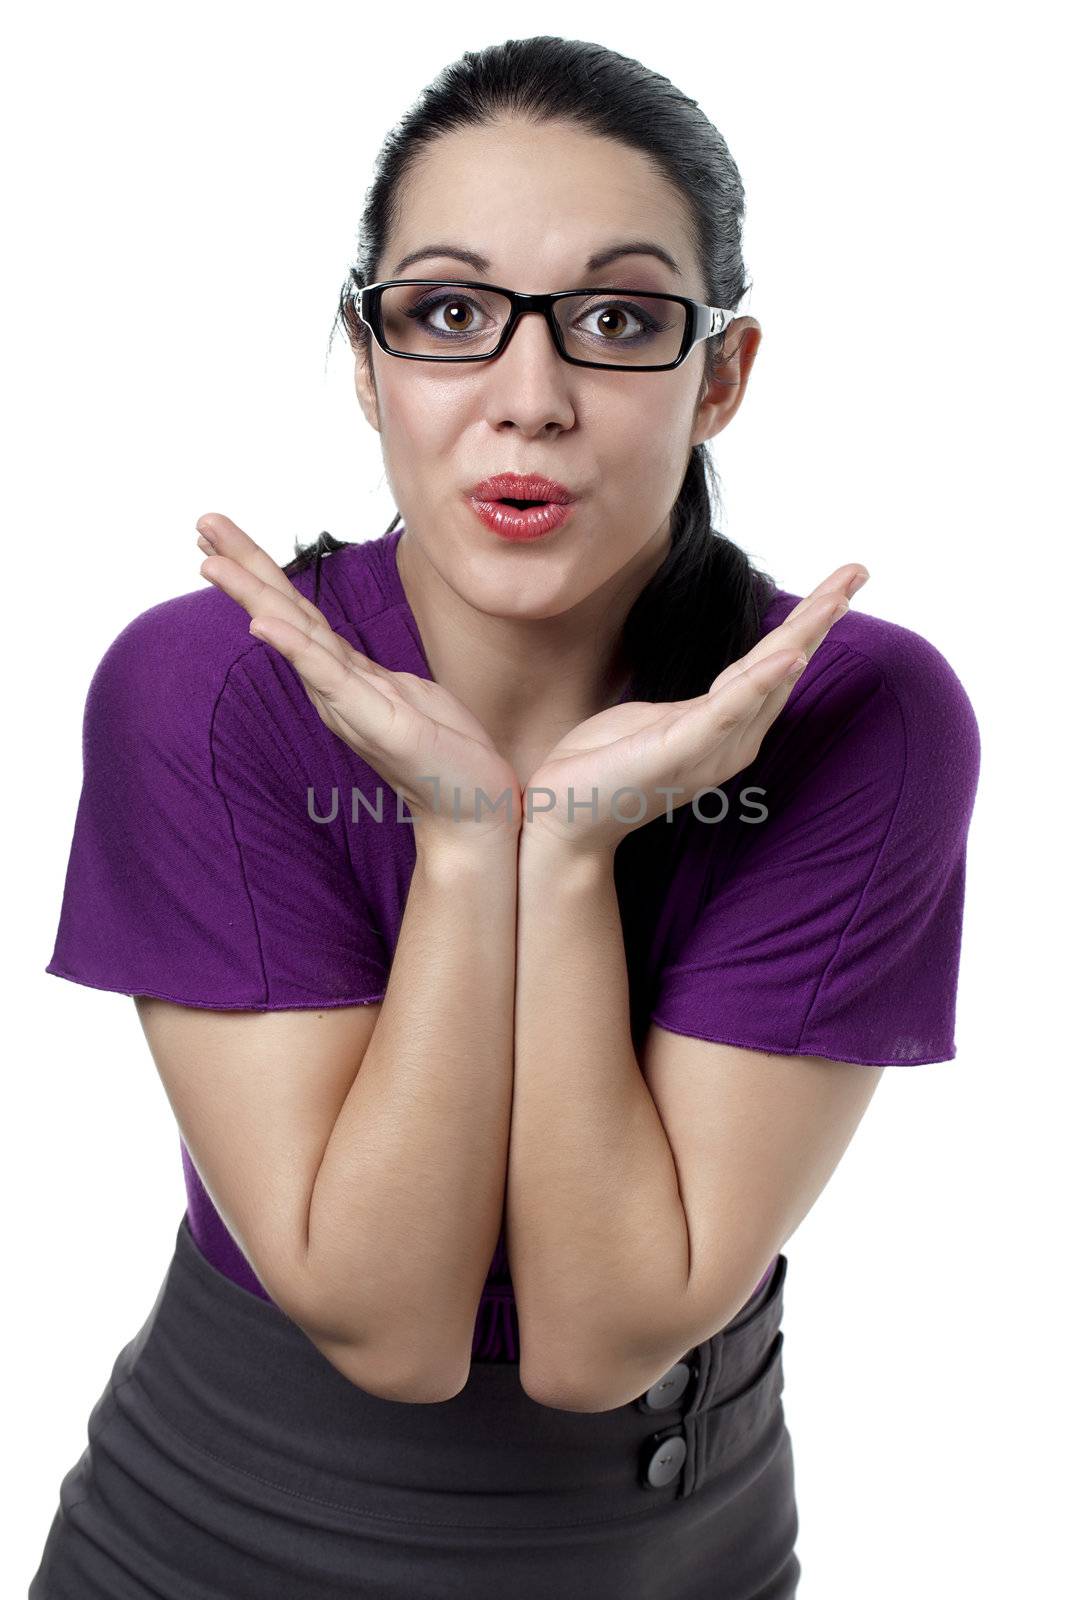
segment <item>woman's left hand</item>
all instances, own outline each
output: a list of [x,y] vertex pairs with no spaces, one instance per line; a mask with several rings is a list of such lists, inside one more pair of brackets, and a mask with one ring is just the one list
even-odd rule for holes
[[[584,854],[612,854],[628,831],[689,803],[697,792],[718,787],[753,762],[766,732],[784,706],[798,676],[869,573],[860,564],[849,564],[831,574],[745,655],[722,671],[705,694],[681,702],[628,702],[606,709],[573,728],[550,752],[523,788],[523,834]],[[804,658],[798,673],[790,671],[799,656]]]

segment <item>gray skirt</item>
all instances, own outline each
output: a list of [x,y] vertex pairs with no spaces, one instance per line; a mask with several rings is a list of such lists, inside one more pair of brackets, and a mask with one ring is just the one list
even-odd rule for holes
[[645,1395],[605,1413],[579,1413],[542,1406],[523,1393],[516,1363],[474,1361],[464,1391],[443,1403],[408,1404],[377,1398],[347,1381],[280,1309],[222,1275],[201,1253],[183,1216],[168,1269],[147,1321],[116,1358],[109,1382],[89,1414],[87,1448],[67,1473],[28,1600],[451,1600],[791,1600],[799,1579],[792,1446],[782,1407],[784,1253],[768,1281],[718,1334],[687,1352]]

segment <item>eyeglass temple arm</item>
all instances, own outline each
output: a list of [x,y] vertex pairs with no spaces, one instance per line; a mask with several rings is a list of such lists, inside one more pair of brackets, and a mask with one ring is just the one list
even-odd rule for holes
[[694,342],[719,335],[741,313],[726,309],[705,306],[697,304],[694,315]]

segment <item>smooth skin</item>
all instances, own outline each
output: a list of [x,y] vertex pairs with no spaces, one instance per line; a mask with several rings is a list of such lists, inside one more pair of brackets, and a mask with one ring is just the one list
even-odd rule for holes
[[[882,1070],[814,1057],[771,1055],[651,1029],[638,1062],[630,1044],[625,971],[610,863],[627,824],[565,803],[636,786],[650,802],[642,822],[689,797],[745,768],[790,694],[789,665],[819,648],[839,607],[868,577],[859,562],[838,567],[777,627],[694,700],[613,706],[627,678],[616,648],[625,614],[668,551],[669,518],[692,446],[721,431],[742,402],[762,332],[751,316],[730,324],[724,361],[706,384],[701,347],[670,373],[599,371],[562,363],[542,320],[528,317],[498,358],[466,368],[359,355],[355,385],[405,521],[397,562],[433,677],[390,672],[344,642],[250,536],[222,513],[200,517],[202,574],[248,612],[252,632],[289,661],[325,723],[402,795],[416,821],[417,860],[385,1001],[332,1013],[215,1014],[138,999],[142,1021],[191,1152],[218,1208],[264,1282],[351,1380],[390,1399],[447,1399],[467,1382],[473,1319],[503,1213],[520,1323],[523,1388],[542,1404],[595,1412],[628,1402],[733,1315],[823,1189],[862,1117]],[[431,145],[405,190],[380,276],[479,278],[533,291],[586,284],[586,257],[621,240],[654,239],[676,258],[679,274],[645,254],[622,254],[599,281],[704,297],[682,200],[641,154],[573,127],[509,124],[453,131]],[[568,525],[542,541],[512,546],[485,529],[464,499],[476,479],[503,470],[546,472],[580,496]],[[438,254],[396,271],[402,255],[444,242],[479,253],[485,266]],[[476,813],[477,789],[512,798],[512,812]],[[212,1073],[194,1065],[209,1033]],[[250,1124],[260,1137],[250,1164],[245,1139]],[[440,809],[423,773],[440,777]]]

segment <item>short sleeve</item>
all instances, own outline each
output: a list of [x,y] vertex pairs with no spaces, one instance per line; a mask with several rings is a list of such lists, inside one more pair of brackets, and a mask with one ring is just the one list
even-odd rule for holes
[[657,978],[651,1020],[675,1032],[772,1052],[818,1056],[873,1065],[910,1065],[952,1059],[964,904],[967,838],[980,766],[979,732],[971,703],[949,663],[926,639],[902,627],[859,615],[846,618],[854,645],[826,640],[768,734],[745,780],[762,786],[766,820],[737,827],[739,841],[725,873],[713,874],[697,918]]
[[381,1000],[389,969],[386,947],[351,860],[343,826],[311,820],[307,786],[323,777],[321,734],[337,739],[320,721],[288,661],[247,634],[247,617],[222,593],[211,589],[166,602],[134,619],[108,648],[90,682],[83,720],[83,774],[53,955],[45,971],[92,987],[217,1009],[319,1008]]

